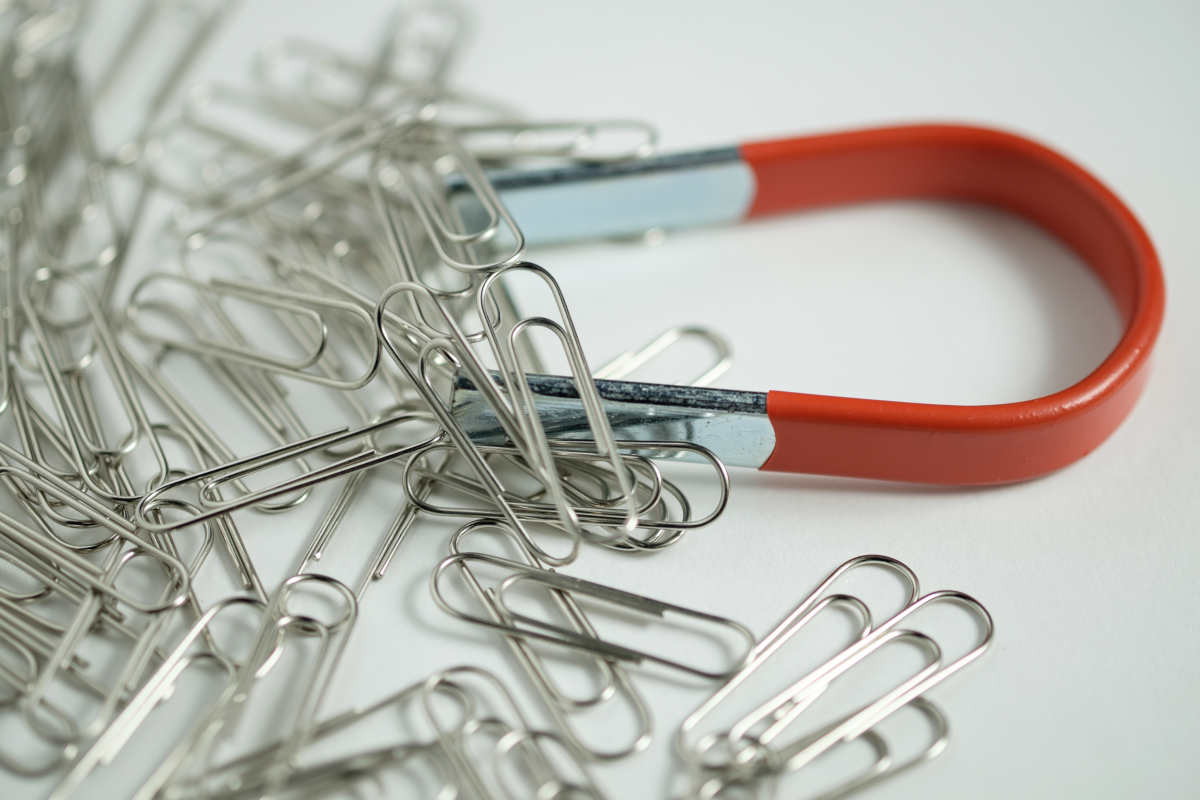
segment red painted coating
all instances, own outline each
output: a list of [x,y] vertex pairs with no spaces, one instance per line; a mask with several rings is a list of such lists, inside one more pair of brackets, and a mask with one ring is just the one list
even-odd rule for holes
[[832,205],[901,198],[962,200],[1002,208],[1034,222],[1067,244],[1090,265],[1111,292],[1127,326],[1118,346],[1092,374],[1068,389],[1032,401],[984,406],[953,406],[846,398],[773,391],[768,396],[767,410],[777,437],[776,449],[761,469],[952,485],[999,484],[1041,476],[1076,461],[1102,443],[1129,413],[1146,382],[1149,357],[1162,322],[1166,295],[1157,255],[1141,225],[1121,201],[1093,176],[1060,154],[1024,138],[998,131],[964,126],[914,126],[870,130],[742,145],[740,154],[755,172],[758,189],[749,217]]

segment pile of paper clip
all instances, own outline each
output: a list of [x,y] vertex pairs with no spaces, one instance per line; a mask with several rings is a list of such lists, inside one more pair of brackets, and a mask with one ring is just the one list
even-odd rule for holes
[[[656,463],[613,440],[562,293],[549,271],[522,261],[522,234],[489,185],[486,168],[544,159],[590,161],[641,158],[655,146],[653,130],[629,123],[536,124],[446,83],[464,28],[460,13],[441,4],[397,15],[379,50],[361,60],[303,41],[270,41],[254,62],[255,90],[182,83],[231,4],[146,1],[97,78],[82,82],[80,56],[94,12],[85,1],[17,0],[0,11],[0,211],[4,223],[0,272],[3,509],[0,514],[0,767],[19,776],[60,776],[51,798],[79,797],[91,772],[112,761],[157,706],[168,705],[181,678],[199,668],[220,675],[220,688],[202,708],[171,711],[183,733],[137,793],[136,798],[392,796],[549,798],[601,796],[586,766],[644,751],[655,732],[631,667],[653,666],[721,684],[676,732],[683,791],[695,798],[758,796],[820,757],[854,745],[872,753],[865,767],[819,791],[824,798],[858,789],[936,755],[946,744],[945,718],[923,692],[981,654],[991,639],[991,618],[971,597],[950,591],[921,595],[915,575],[895,560],[871,555],[845,563],[761,641],[736,622],[558,573],[587,545],[634,553],[662,550],[719,516],[730,488],[724,465],[701,447],[640,442],[638,448],[686,449],[707,460],[720,500],[704,517]],[[495,676],[469,665],[440,671],[366,707],[331,715],[322,705],[369,584],[382,578],[407,534],[432,518],[462,518],[443,562],[429,565],[436,604],[461,620],[497,632],[543,702],[537,728]],[[394,519],[355,589],[314,571],[370,473],[395,485]],[[831,607],[857,620],[846,645],[745,712],[728,715],[729,700],[809,622]],[[584,610],[601,606],[652,619],[675,616],[731,642],[718,664],[686,661],[601,638]],[[243,541],[248,525],[306,504],[319,483],[342,481],[317,530],[294,532],[310,543],[300,566],[279,586],[264,585]],[[586,409],[596,444],[548,440],[523,376],[544,370],[530,336],[537,329],[559,341]],[[919,668],[870,701],[801,732],[803,713],[874,654],[901,645],[923,653]],[[456,423],[446,397],[456,369],[469,374],[509,436],[506,447],[477,447]],[[901,574],[910,593],[901,610],[880,623],[859,598],[829,588],[847,569],[878,565]],[[950,660],[912,618],[924,608],[947,602],[978,616],[979,643]],[[259,687],[292,651],[305,654],[275,715],[285,733],[257,738],[245,719]],[[413,718],[411,737],[330,755],[318,747],[386,712]],[[577,716],[606,704],[623,704],[639,722],[626,738],[597,745],[574,729]],[[917,755],[898,759],[879,725],[901,708],[918,712],[931,732]],[[558,318],[521,317],[503,281],[519,273],[539,281]],[[543,658],[566,650],[596,677],[597,692],[581,698],[562,688]],[[295,408],[306,392],[352,424],[313,436]],[[221,430],[230,415],[245,417],[276,447],[252,456]],[[96,116],[133,76],[153,82],[135,114]],[[236,591],[214,602],[197,593],[199,575],[236,572]],[[468,230],[446,188],[475,195],[487,224]],[[183,33],[167,64],[142,63],[164,32]],[[198,403],[192,379],[224,388],[230,404]],[[470,549],[478,536],[499,537],[510,558]],[[245,120],[290,134],[258,138],[235,122]],[[542,617],[520,604],[521,592],[542,598]],[[176,254],[168,260],[141,254],[165,242]],[[616,378],[638,358],[604,370]],[[627,144],[605,150],[609,133]],[[172,208],[160,226],[151,211]]]

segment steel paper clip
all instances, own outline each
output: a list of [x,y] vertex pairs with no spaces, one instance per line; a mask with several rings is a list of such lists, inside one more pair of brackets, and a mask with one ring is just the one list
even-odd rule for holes
[[[431,574],[431,590],[439,607],[459,619],[515,636],[583,651],[605,658],[638,664],[650,662],[705,678],[720,679],[736,673],[750,656],[754,643],[753,635],[741,624],[729,619],[672,604],[491,555],[479,553],[459,553],[444,559]],[[747,644],[746,652],[729,658],[729,664],[719,669],[680,661],[662,654],[636,649],[601,638],[586,630],[582,632],[517,612],[506,601],[506,596],[513,587],[521,584],[536,585],[568,595],[580,595],[612,606],[659,618],[670,614],[729,631]],[[446,599],[441,586],[442,576],[453,566],[465,567],[470,564],[489,565],[510,573],[492,590],[492,605],[505,621],[500,622],[461,611]]]
[[[875,761],[832,793],[832,797],[857,789],[936,757],[948,743],[948,727],[943,712],[922,694],[979,657],[991,644],[993,628],[990,615],[975,599],[955,591],[936,591],[921,596],[919,580],[909,567],[890,557],[867,554],[843,563],[756,645],[745,665],[683,721],[675,736],[675,748],[689,769],[696,797],[716,797],[727,787],[752,785],[765,779],[800,769],[831,750],[862,739],[875,751]],[[730,698],[776,655],[788,641],[827,609],[840,608],[849,610],[857,625],[847,645],[825,662],[726,726],[714,728],[708,718],[719,708],[732,705]],[[927,656],[919,668],[878,697],[813,730],[798,734],[789,730],[832,684],[877,654],[900,643],[914,643]],[[877,624],[868,606],[857,597],[830,589],[844,574],[866,565],[881,566],[897,572],[905,584],[907,597],[899,611]],[[976,620],[981,633],[976,643],[952,661],[946,662],[936,640],[912,626],[912,617],[923,608],[946,602],[961,604]],[[932,732],[926,747],[903,761],[894,761],[887,740],[873,728],[891,715],[910,706],[927,721]]]
[[[580,698],[570,695],[559,686],[536,649],[520,636],[508,635],[503,639],[544,702],[564,741],[589,760],[613,761],[644,750],[652,740],[652,723],[649,708],[629,677],[623,665],[611,659],[593,658],[587,662],[597,676],[598,689],[591,696]],[[628,743],[614,744],[611,730],[605,732],[603,746],[586,744],[571,719],[590,710],[612,702],[616,698],[623,698],[634,720],[633,732]],[[535,555],[524,546],[519,537],[499,522],[483,519],[466,524],[451,537],[450,549],[453,554],[461,553],[463,537],[482,531],[496,532],[509,539],[530,567],[540,568]],[[593,637],[599,636],[573,597],[565,592],[550,590],[549,595],[560,613],[577,633]],[[512,624],[495,598],[464,565],[460,564],[460,571],[466,583],[491,620],[499,624]]]
[[[507,687],[488,671],[474,666],[459,666],[436,673],[425,680],[421,697],[427,720],[435,732],[459,785],[470,789],[471,796],[486,800],[524,796],[541,798],[576,797],[599,800],[603,797],[586,768],[564,744],[558,734],[531,727]],[[448,721],[433,703],[435,692],[451,686],[467,695],[471,701],[455,719]],[[492,743],[490,760],[479,759],[480,748],[471,748],[472,740]],[[525,792],[514,791],[514,775],[520,776]],[[560,758],[551,758],[547,744],[556,743]]]

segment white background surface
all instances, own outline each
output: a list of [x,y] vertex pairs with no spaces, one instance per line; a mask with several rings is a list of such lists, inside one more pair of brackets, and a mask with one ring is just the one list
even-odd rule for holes
[[[858,553],[883,552],[912,565],[927,588],[957,588],[978,597],[996,618],[997,642],[981,660],[930,693],[949,713],[954,737],[944,756],[867,794],[879,798],[1193,797],[1200,793],[1200,703],[1196,517],[1200,509],[1200,355],[1200,6],[1193,2],[913,2],[571,3],[546,1],[477,4],[475,35],[456,74],[457,85],[510,101],[536,118],[642,117],[660,126],[664,151],[900,122],[953,121],[1002,127],[1048,143],[1093,171],[1131,206],[1157,245],[1167,277],[1168,313],[1147,392],[1127,422],[1094,454],[1055,475],[1013,487],[962,490],[735,471],[732,503],[720,522],[647,560],[588,550],[567,572],[738,619],[761,635],[836,565]],[[1097,365],[1120,332],[1100,284],[1061,246],[1011,218],[975,209],[901,203],[775,219],[738,228],[671,235],[663,245],[604,244],[530,254],[560,278],[593,365],[680,323],[709,323],[733,339],[738,364],[718,385],[938,402],[985,403],[1033,397],[1070,384]],[[371,699],[451,664],[471,660],[513,674],[496,640],[449,621],[429,600],[425,578],[445,549],[444,527],[416,529],[385,581],[371,590],[327,710]],[[238,10],[194,75],[243,81],[253,49],[270,36],[296,35],[367,53],[391,4],[250,1]],[[668,734],[704,694],[646,678],[638,684],[654,703],[659,738],[649,752],[596,772],[612,798],[663,797],[671,771]],[[268,585],[286,575],[304,542],[285,526],[248,543]],[[380,533],[355,524],[323,563],[350,583]],[[7,784],[2,796],[41,796],[46,782]],[[117,775],[141,771],[127,753],[90,795]]]

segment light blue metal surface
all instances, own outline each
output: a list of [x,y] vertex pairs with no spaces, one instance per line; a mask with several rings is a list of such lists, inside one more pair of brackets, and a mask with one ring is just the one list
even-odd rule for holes
[[[766,393],[605,380],[595,382],[616,440],[687,442],[704,446],[717,455],[727,466],[762,467],[775,447],[775,433],[766,412]],[[526,375],[543,426],[550,439],[580,441],[593,439],[579,396],[570,377]],[[461,372],[456,375],[451,404],[453,416],[473,440],[483,445],[503,445],[508,439],[495,416],[469,378]],[[672,458],[703,463],[703,459],[693,454],[649,450],[633,452],[652,458]]]
[[[722,224],[743,220],[753,201],[757,185],[751,168],[742,160],[736,148],[721,149],[647,158],[618,164],[574,165],[543,170],[501,170],[488,173],[502,200],[522,230],[528,244],[537,245],[589,239],[637,236],[653,229],[675,229]],[[469,230],[481,212],[473,197],[464,194],[455,199]]]

